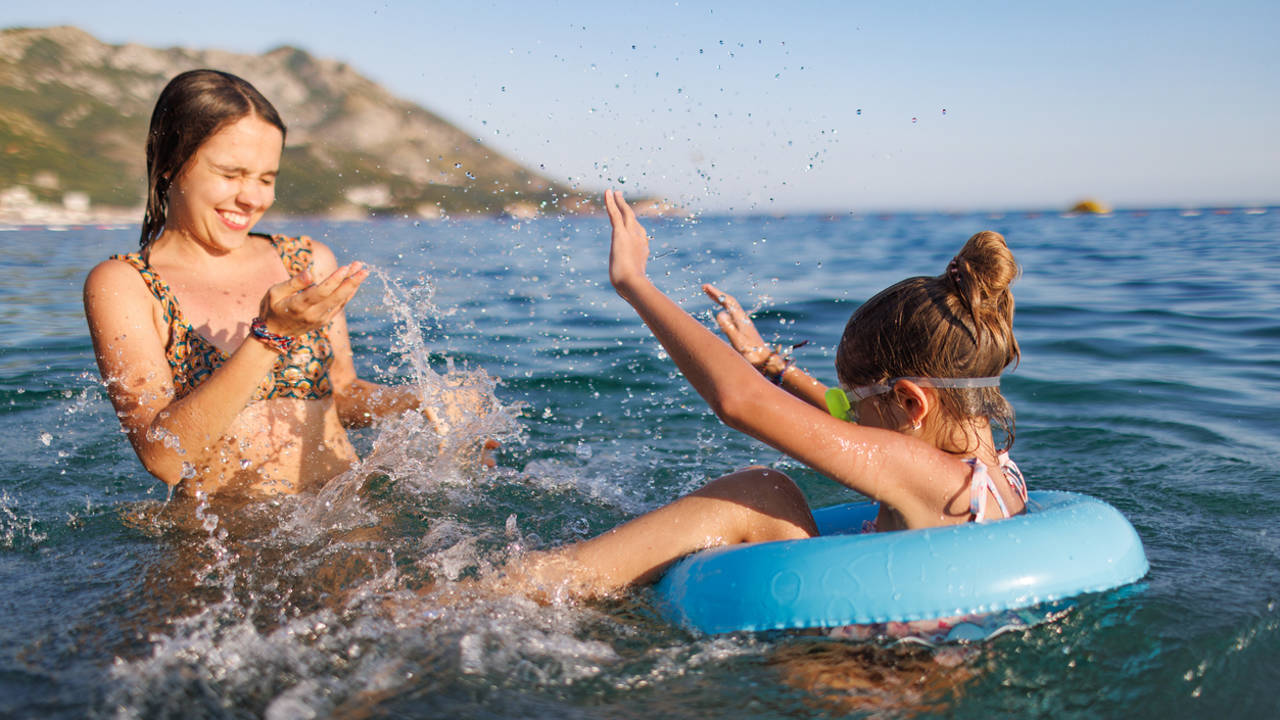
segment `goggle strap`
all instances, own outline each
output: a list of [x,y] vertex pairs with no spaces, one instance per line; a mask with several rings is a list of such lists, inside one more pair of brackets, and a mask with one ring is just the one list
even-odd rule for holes
[[908,380],[924,386],[938,388],[955,388],[959,389],[970,388],[996,387],[1000,386],[1000,377],[938,378],[902,376],[892,378],[884,383],[856,387],[846,390],[862,399],[872,396],[889,392],[899,380]]

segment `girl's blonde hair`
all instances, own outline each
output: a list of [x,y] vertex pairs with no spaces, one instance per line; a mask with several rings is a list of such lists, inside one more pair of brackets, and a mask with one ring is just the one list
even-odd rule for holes
[[[964,378],[996,376],[1019,360],[1020,351],[1012,329],[1014,302],[1010,287],[1020,270],[1002,235],[986,230],[971,237],[940,276],[908,278],[878,293],[855,311],[846,326],[837,350],[836,369],[841,384],[847,387],[879,383],[898,377]],[[1014,443],[1014,411],[997,387],[985,388],[936,388],[942,410],[953,418],[987,417],[1006,434],[1005,450]]]

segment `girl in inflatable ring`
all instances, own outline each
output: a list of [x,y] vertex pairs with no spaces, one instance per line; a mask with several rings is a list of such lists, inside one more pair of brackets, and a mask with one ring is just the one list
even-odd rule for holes
[[[999,374],[1020,357],[1012,329],[1014,302],[1009,287],[1020,271],[1002,236],[992,231],[973,235],[940,276],[907,278],[860,305],[847,324],[836,353],[836,371],[848,402],[827,404],[828,389],[766,345],[737,301],[709,284],[702,289],[723,308],[716,320],[732,344],[725,344],[665,295],[647,278],[648,235],[619,192],[607,191],[604,200],[613,230],[608,276],[619,295],[632,305],[697,391],[725,424],[760,440],[881,504],[877,518],[863,531],[882,532],[977,522],[1024,513],[1027,487],[1006,452],[1014,440],[1013,411],[998,389]],[[792,480],[776,469],[752,467],[718,478],[697,491],[591,539],[530,557],[506,576],[516,586],[560,596],[590,597],[657,580],[671,563],[688,554],[713,546],[812,537],[819,534],[804,496]],[[1004,430],[1004,448],[994,444],[992,423]]]

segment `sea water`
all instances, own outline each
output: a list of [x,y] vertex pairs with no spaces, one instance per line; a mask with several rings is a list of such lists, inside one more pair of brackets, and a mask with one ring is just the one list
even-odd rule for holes
[[[688,717],[946,716],[951,717],[1273,717],[1280,713],[1280,410],[1280,210],[1221,211],[1169,210],[1080,217],[1046,213],[702,217],[651,221],[651,275],[661,287],[710,325],[710,308],[698,285],[709,280],[742,299],[768,340],[795,345],[798,364],[830,382],[834,348],[850,311],[874,292],[908,275],[937,274],[969,235],[984,228],[1004,232],[1025,271],[1015,288],[1022,361],[1003,385],[1019,416],[1014,454],[1034,488],[1082,491],[1108,501],[1130,517],[1146,546],[1152,571],[1134,587],[1086,597],[1063,619],[972,646],[935,651],[838,643],[788,634],[700,637],[664,622],[643,590],[601,604],[548,603],[475,591],[472,583],[524,553],[585,538],[749,463],[773,464],[796,478],[814,506],[855,499],[852,493],[718,422],[607,281],[608,225],[602,218],[567,219],[268,223],[267,230],[310,234],[376,269],[347,310],[360,375],[435,392],[451,384],[472,384],[490,397],[445,444],[419,417],[407,416],[353,433],[363,464],[314,495],[238,507],[211,501],[166,503],[166,488],[146,474],[128,446],[99,381],[81,310],[79,285],[96,261],[135,247],[137,228],[5,229],[0,244],[0,717]],[[475,463],[475,442],[485,436],[502,440],[494,470]]]

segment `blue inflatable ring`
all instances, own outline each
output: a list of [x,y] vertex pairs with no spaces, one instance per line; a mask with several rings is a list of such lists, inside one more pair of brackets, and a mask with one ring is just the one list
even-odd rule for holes
[[1006,520],[885,533],[858,534],[864,521],[874,518],[879,506],[869,502],[840,505],[813,511],[821,537],[715,548],[694,554],[674,564],[655,587],[659,607],[674,622],[704,634],[808,628],[922,620],[1013,610],[1129,584],[1145,576],[1149,566],[1139,537],[1125,517],[1108,503],[1085,495],[1054,491],[1032,491],[1027,513]]

